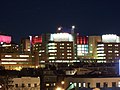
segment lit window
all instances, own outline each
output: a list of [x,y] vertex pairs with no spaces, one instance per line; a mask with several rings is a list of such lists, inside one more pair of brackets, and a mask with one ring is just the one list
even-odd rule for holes
[[98,44],[98,46],[104,46],[104,44]]
[[5,57],[12,57],[12,55],[5,55]]
[[56,49],[58,47],[53,47],[55,46],[51,47],[48,47],[48,49]]
[[115,53],[118,53],[120,51],[115,51]]
[[71,49],[71,47],[67,47],[67,49]]
[[79,83],[79,87],[81,87],[81,83]]
[[83,83],[83,87],[87,86],[85,85],[87,84]]
[[60,47],[60,49],[64,49],[64,47]]
[[117,46],[118,46],[118,44],[114,45]]
[[64,55],[64,53],[61,54]]
[[54,87],[56,85],[54,82]]
[[66,54],[69,55],[71,55],[71,53]]
[[112,46],[112,44],[108,44],[108,46]]
[[92,53],[92,51],[89,52]]
[[49,84],[46,84],[46,86],[49,86]]
[[107,51],[110,53],[112,53],[112,51]]
[[49,59],[55,59],[55,57],[49,57]]
[[57,50],[50,50],[47,52],[57,52]]
[[67,52],[71,52],[71,50],[67,50]]
[[29,55],[20,55],[20,57],[29,57]]
[[119,56],[119,54],[116,55]]
[[74,83],[75,88],[77,85],[77,83]]

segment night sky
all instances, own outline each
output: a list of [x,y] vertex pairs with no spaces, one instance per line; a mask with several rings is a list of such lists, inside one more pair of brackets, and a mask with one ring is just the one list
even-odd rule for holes
[[76,26],[76,32],[78,32],[82,35],[98,35],[107,34],[111,33],[120,35],[120,0],[0,0],[0,32],[10,35],[12,35],[13,40],[15,41],[19,41],[21,37],[26,37],[30,35],[39,35],[43,33],[47,33],[49,32],[51,33],[56,32],[57,27],[61,26],[64,28],[71,28],[72,24]]

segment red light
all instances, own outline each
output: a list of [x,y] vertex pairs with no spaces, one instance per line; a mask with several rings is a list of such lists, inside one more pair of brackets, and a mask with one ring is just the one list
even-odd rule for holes
[[77,39],[77,43],[80,44],[88,44],[88,38],[85,36],[78,36]]
[[8,36],[0,35],[0,42],[10,43],[11,41],[11,36]]
[[39,37],[33,37],[32,40],[32,44],[38,43],[42,43],[42,36],[37,36]]

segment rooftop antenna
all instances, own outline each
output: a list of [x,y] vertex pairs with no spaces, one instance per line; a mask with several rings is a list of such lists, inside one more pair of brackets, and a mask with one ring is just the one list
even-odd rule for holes
[[60,33],[62,29],[61,25],[59,28],[58,26],[57,33]]
[[71,30],[71,34],[75,34],[74,33],[75,26],[73,25]]

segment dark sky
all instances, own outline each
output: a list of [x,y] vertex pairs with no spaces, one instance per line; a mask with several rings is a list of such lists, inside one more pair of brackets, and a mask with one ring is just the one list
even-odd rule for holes
[[83,35],[100,35],[105,34],[112,33],[120,35],[120,0],[0,0],[0,32],[2,32],[11,35],[15,41],[19,41],[21,37],[26,37],[30,35],[38,35],[44,33],[52,32],[56,32],[57,27],[62,26],[66,28],[70,28],[72,24],[76,26],[76,32],[78,32]]

